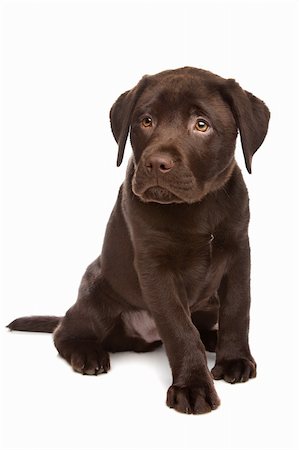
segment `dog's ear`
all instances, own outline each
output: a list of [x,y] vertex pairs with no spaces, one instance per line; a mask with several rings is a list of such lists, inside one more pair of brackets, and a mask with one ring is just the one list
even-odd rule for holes
[[241,141],[247,170],[251,174],[251,164],[253,155],[261,145],[267,133],[270,116],[269,110],[263,102],[252,94],[242,89],[236,81],[232,79],[228,79],[221,90],[224,99],[228,102],[230,106],[240,133]]
[[122,163],[125,147],[131,124],[131,116],[137,101],[144,89],[148,78],[144,76],[137,85],[131,90],[127,91],[120,96],[113,105],[110,111],[110,119],[112,132],[115,139],[118,144],[118,149],[117,166],[119,167]]

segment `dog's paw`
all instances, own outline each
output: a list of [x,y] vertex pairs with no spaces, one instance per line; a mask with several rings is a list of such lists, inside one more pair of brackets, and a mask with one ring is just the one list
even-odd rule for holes
[[224,360],[220,362],[215,365],[211,372],[214,379],[217,380],[223,379],[229,383],[234,383],[245,382],[252,378],[256,377],[256,364],[253,359],[241,358],[236,359],[232,359]]
[[107,373],[110,368],[110,358],[108,353],[102,349],[100,345],[93,341],[73,339],[63,342],[59,350],[59,352],[69,363],[73,369],[75,371],[85,375],[97,375],[103,373]]
[[220,405],[220,401],[218,396],[212,384],[201,384],[203,385],[189,386],[182,386],[173,385],[168,389],[166,402],[169,407],[174,409],[179,412],[189,414],[203,414],[215,409]]
[[107,373],[110,368],[110,359],[109,354],[105,351],[101,349],[91,349],[89,348],[84,351],[76,351],[72,353],[71,360],[71,365],[74,371],[81,373],[85,375],[97,375],[103,373]]

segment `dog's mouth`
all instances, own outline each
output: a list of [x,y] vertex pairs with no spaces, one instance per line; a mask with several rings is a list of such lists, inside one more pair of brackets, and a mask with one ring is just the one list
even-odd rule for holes
[[134,171],[131,182],[131,187],[134,194],[142,201],[146,203],[151,202],[165,204],[192,203],[197,200],[197,184],[192,172],[186,167],[182,165],[180,166],[180,170],[173,170],[169,173],[160,173],[156,174],[148,173],[145,169],[144,164],[134,165]]
[[138,195],[141,200],[145,202],[154,202],[163,204],[178,203],[182,203],[183,201],[173,193],[167,189],[163,187],[156,185],[158,186],[152,186],[146,189],[145,191]]

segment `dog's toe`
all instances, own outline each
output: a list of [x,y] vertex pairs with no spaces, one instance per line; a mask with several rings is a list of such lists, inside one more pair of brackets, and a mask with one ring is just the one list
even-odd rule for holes
[[96,351],[93,349],[89,349],[82,353],[74,353],[71,358],[71,365],[74,370],[85,375],[97,375],[103,373],[107,373],[110,368],[110,360],[109,355],[106,351],[97,349]]
[[96,375],[107,372],[110,368],[110,360],[109,353],[103,349],[99,343],[95,341],[89,340],[71,339],[73,340],[66,340],[60,343],[59,352],[71,365],[74,371],[85,375]]
[[174,409],[179,412],[187,414],[203,414],[215,409],[220,405],[220,401],[218,396],[215,390],[212,385],[185,386],[183,387],[173,385],[168,389],[167,396],[167,400],[166,402],[169,407]]
[[241,382],[245,382],[252,378],[256,377],[256,365],[254,361],[246,358],[240,358],[238,359],[225,360],[218,363],[214,367],[211,372],[214,379],[217,380],[223,379],[227,382],[232,384]]

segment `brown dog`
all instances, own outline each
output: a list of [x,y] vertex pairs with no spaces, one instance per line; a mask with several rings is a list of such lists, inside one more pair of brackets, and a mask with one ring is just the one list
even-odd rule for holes
[[248,339],[250,297],[250,251],[248,237],[249,208],[247,191],[240,171],[234,157],[236,138],[239,129],[247,169],[250,173],[252,156],[263,142],[268,129],[269,111],[262,101],[243,89],[232,79],[227,80],[206,71],[188,67],[142,78],[135,88],[122,94],[112,107],[110,114],[112,130],[119,147],[117,165],[121,164],[127,137],[130,131],[133,154],[128,167],[127,175],[108,223],[101,256],[89,266],[82,280],[77,301],[64,317],[30,317],[17,319],[8,326],[11,330],[54,332],[54,342],[59,354],[70,363],[74,370],[86,374],[97,374],[109,371],[109,352],[129,350],[139,352],[150,351],[164,342],[174,380],[167,393],[167,405],[181,412],[199,414],[217,408],[219,401],[206,360],[205,350],[216,351],[216,364],[212,371],[213,379],[223,379],[230,383],[243,382],[256,375],[256,365],[249,348]]

